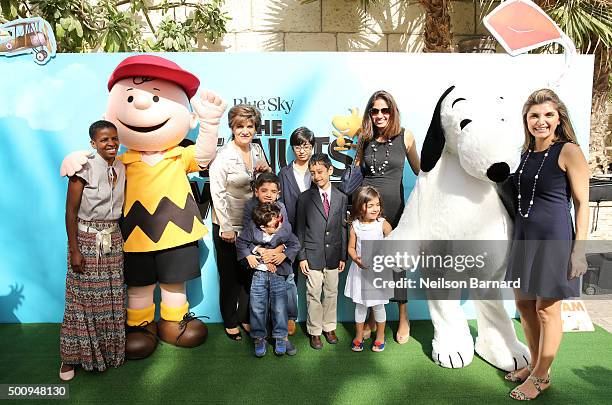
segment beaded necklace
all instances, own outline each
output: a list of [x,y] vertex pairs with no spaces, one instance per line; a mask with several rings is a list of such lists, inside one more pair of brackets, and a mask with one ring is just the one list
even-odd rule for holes
[[518,211],[520,215],[524,218],[528,218],[530,212],[533,206],[536,187],[540,172],[554,142],[546,149],[546,151],[534,178],[534,182],[531,194],[531,197],[529,201],[529,205],[525,214],[523,214],[521,203],[522,198],[521,187],[521,179],[524,167],[530,155],[533,150],[529,149],[524,161],[519,171],[518,184]]
[[376,153],[378,150],[376,143],[380,142],[373,140],[371,146],[373,151],[372,156],[373,161],[371,167],[370,165],[370,170],[373,175],[375,175],[377,171],[383,176],[385,169],[388,164],[388,159],[390,154],[389,149],[393,144],[392,141],[384,142],[385,148],[385,159],[382,164],[378,167],[378,171],[375,164],[377,164]]

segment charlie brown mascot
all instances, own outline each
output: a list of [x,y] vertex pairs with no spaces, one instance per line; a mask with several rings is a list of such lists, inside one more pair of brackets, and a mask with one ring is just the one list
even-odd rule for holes
[[[194,347],[203,343],[207,335],[207,327],[190,312],[186,294],[186,281],[200,276],[198,241],[206,232],[186,174],[206,168],[215,155],[219,123],[227,104],[213,93],[204,91],[191,102],[194,112],[190,111],[190,100],[198,90],[200,80],[173,62],[150,54],[127,57],[115,68],[108,82],[110,94],[104,118],[116,124],[120,142],[129,149],[119,158],[126,166],[126,181],[123,229],[124,241],[124,276],[128,289],[126,355],[128,359],[146,358],[156,350],[158,334],[164,342],[183,347]],[[79,170],[84,162],[82,152],[75,152],[67,157],[62,165],[61,175],[70,175]],[[195,145],[184,147],[177,146],[199,122],[200,127]],[[158,282],[161,290],[160,321],[154,322],[155,307],[153,293]]]

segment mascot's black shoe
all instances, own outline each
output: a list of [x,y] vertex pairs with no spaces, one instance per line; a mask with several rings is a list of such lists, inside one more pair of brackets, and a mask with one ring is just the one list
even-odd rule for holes
[[179,322],[162,319],[158,320],[158,331],[160,339],[167,343],[180,347],[192,348],[201,345],[206,339],[208,334],[208,330],[206,325],[196,317],[194,313],[189,312],[184,315],[183,319]]
[[136,326],[126,326],[126,341],[125,348],[126,358],[130,360],[142,359],[151,355],[155,351],[158,341],[157,335],[158,329],[156,322],[145,322],[143,324]]

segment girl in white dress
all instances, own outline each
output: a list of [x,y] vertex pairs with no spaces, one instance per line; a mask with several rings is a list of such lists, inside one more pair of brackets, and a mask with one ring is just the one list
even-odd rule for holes
[[[348,244],[348,253],[352,261],[346,281],[344,294],[355,302],[356,335],[351,345],[352,350],[358,352],[363,350],[364,328],[368,308],[372,307],[377,326],[376,331],[376,338],[371,349],[376,352],[384,351],[385,346],[385,332],[386,314],[384,305],[388,303],[390,298],[366,299],[364,295],[364,290],[374,288],[371,286],[367,286],[363,272],[371,270],[366,269],[361,261],[361,241],[366,240],[381,240],[391,232],[392,226],[382,217],[383,211],[382,201],[378,192],[374,187],[366,186],[359,189],[354,200],[351,216],[352,220]],[[394,295],[391,290],[390,296]]]

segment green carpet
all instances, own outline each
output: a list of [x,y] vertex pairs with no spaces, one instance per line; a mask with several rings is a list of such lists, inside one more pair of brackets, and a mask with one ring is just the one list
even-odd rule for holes
[[[206,344],[194,349],[181,349],[162,343],[152,357],[144,360],[126,362],[122,367],[101,373],[89,373],[81,370],[70,384],[70,403],[139,403],[160,404],[183,403],[280,403],[289,405],[306,403],[359,404],[431,403],[442,404],[516,403],[507,396],[514,384],[504,381],[503,373],[476,357],[471,365],[463,369],[443,369],[429,359],[433,329],[429,321],[412,321],[412,339],[405,346],[390,342],[383,353],[374,353],[369,350],[359,353],[350,352],[353,324],[339,325],[338,333],[341,343],[335,346],[325,344],[322,351],[312,351],[302,329],[293,339],[299,351],[296,357],[275,357],[271,345],[265,358],[255,359],[250,341],[234,342],[225,337],[221,324],[210,325],[210,335]],[[552,373],[552,387],[540,396],[539,403],[572,404],[580,402],[591,404],[610,403],[612,395],[612,335],[599,327],[593,333],[566,333]],[[0,326],[0,384],[15,383],[58,383],[59,353],[59,324],[6,324]],[[389,338],[395,325],[391,323],[387,331]]]

